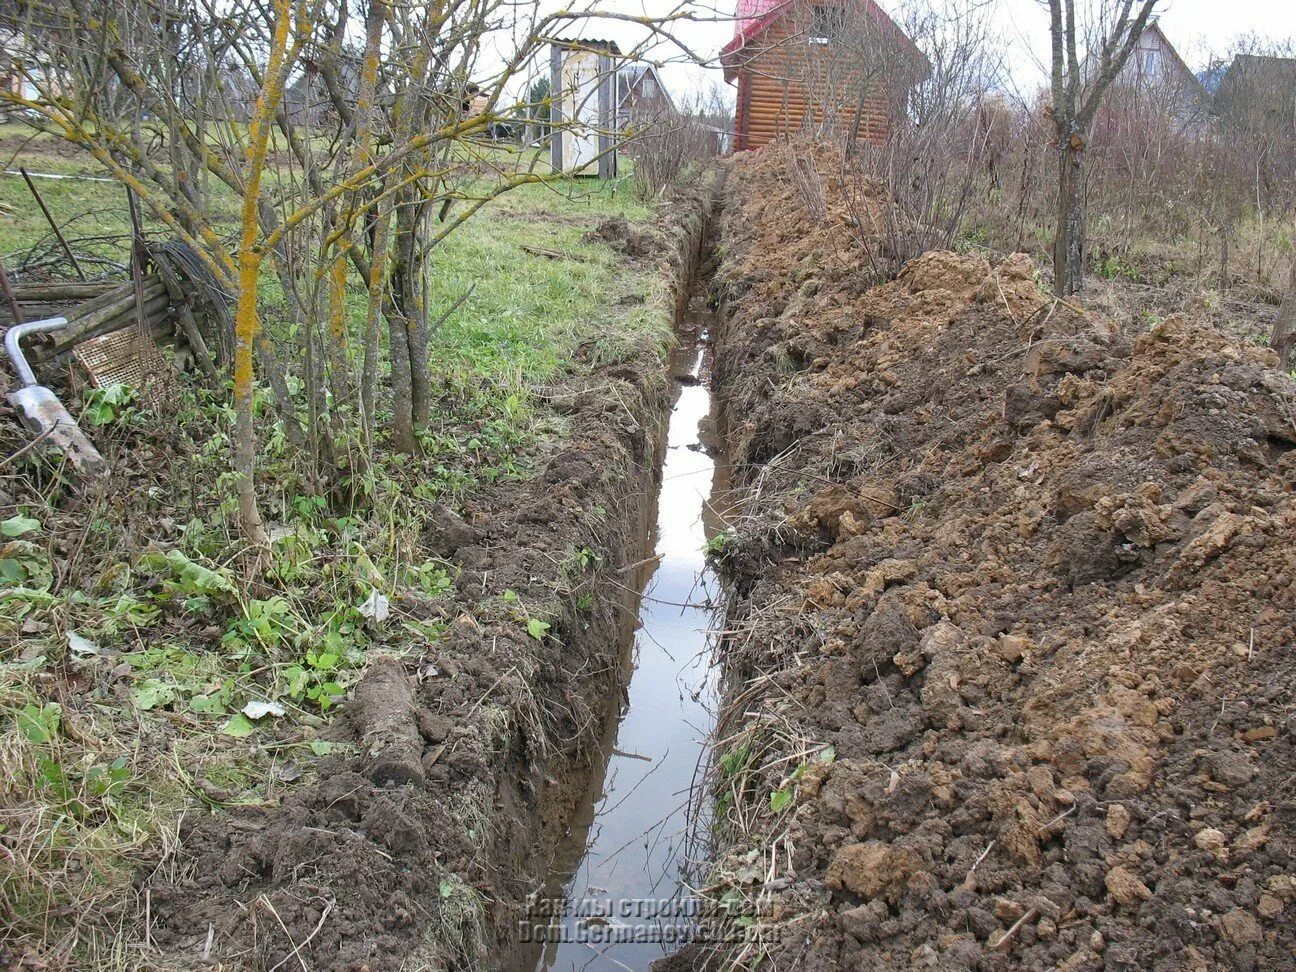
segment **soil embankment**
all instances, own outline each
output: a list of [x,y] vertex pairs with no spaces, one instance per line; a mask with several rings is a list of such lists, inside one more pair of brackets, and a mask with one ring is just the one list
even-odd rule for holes
[[883,286],[868,287],[849,208],[824,168],[822,206],[808,204],[787,149],[736,159],[722,226],[724,308],[716,371],[739,502],[722,560],[730,589],[725,658],[728,698],[711,775],[719,801],[713,893],[757,913],[756,936],[723,952],[745,968],[773,955],[779,968],[1284,969],[1293,963],[1293,685],[1296,678],[1296,388],[1271,353],[1189,320],[1168,318],[1139,336],[1039,291],[1031,261],[930,252]]
[[[447,634],[420,659],[375,660],[350,705],[344,756],[325,765],[319,781],[297,789],[277,808],[208,817],[186,832],[176,872],[155,877],[151,889],[151,937],[175,960],[221,961],[234,967],[391,970],[408,967],[455,969],[490,966],[511,946],[523,922],[525,898],[540,885],[551,850],[579,802],[603,723],[604,701],[621,676],[619,647],[627,634],[624,569],[640,559],[669,389],[660,347],[642,347],[629,361],[600,365],[597,344],[566,380],[542,392],[562,432],[542,472],[532,479],[501,485],[440,517],[426,547],[458,568],[453,603],[400,605],[416,617],[429,610],[449,622]],[[669,317],[683,296],[702,224],[700,198],[685,196],[651,239],[619,222],[606,235],[630,258],[662,261],[661,314]]]

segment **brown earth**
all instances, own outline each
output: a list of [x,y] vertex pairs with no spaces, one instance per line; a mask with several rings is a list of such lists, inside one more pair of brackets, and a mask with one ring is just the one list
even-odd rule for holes
[[[496,487],[455,511],[443,511],[426,547],[457,566],[456,598],[437,613],[452,622],[449,633],[422,659],[376,660],[355,692],[340,741],[356,745],[355,754],[325,765],[317,782],[301,786],[277,808],[206,817],[187,829],[174,873],[151,878],[151,934],[171,967],[210,960],[230,967],[368,970],[472,968],[492,964],[519,929],[525,896],[539,887],[551,848],[575,807],[606,709],[601,701],[618,677],[619,645],[627,623],[619,568],[639,558],[669,387],[659,349],[646,347],[630,364],[578,365],[567,380],[546,391],[550,406],[570,429],[535,479]],[[701,196],[682,198],[668,226],[658,228],[654,257],[662,262],[662,304],[667,314],[684,282],[700,228]],[[521,607],[552,625],[541,637],[529,636],[517,618]],[[401,605],[418,617],[420,604]]]
[[1108,319],[1040,293],[1031,261],[932,253],[908,265],[896,280],[870,289],[842,196],[824,167],[826,215],[816,223],[785,148],[737,158],[723,220],[718,390],[728,423],[741,512],[722,559],[732,588],[724,658],[730,703],[716,735],[727,741],[712,775],[723,796],[712,890],[758,903],[760,941],[721,949],[712,958],[812,969],[1288,969],[1296,967],[1296,876],[1292,838],[1296,757],[1291,744],[1296,624],[1296,387],[1268,350],[1240,342],[1210,324],[1175,316],[1134,337]]

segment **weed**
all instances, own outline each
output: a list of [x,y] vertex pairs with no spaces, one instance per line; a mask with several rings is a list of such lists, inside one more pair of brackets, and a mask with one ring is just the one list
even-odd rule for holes
[[82,421],[96,427],[127,421],[136,413],[133,404],[138,398],[136,391],[128,386],[121,384],[114,384],[100,388],[91,389],[85,397],[85,405],[81,417]]
[[732,548],[736,541],[738,536],[735,528],[729,527],[708,539],[703,548],[704,554],[708,557],[718,560],[722,560],[726,552]]
[[1096,273],[1105,279],[1124,279],[1135,281],[1139,279],[1138,269],[1118,254],[1105,254],[1100,260],[1095,268]]

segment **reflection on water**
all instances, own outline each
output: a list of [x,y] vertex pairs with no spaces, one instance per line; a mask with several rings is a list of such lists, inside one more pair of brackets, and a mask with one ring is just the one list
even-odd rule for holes
[[[681,870],[698,835],[697,821],[690,813],[691,790],[712,725],[716,689],[707,638],[719,600],[719,582],[706,567],[704,545],[724,524],[711,499],[722,494],[723,474],[712,457],[714,422],[706,372],[708,330],[714,319],[705,307],[691,307],[671,363],[680,391],[670,419],[654,543],[658,560],[646,566],[639,580],[643,587],[632,657],[633,674],[621,700],[610,700],[619,717],[609,718],[605,740],[606,766],[598,768],[556,860],[550,883],[550,935],[561,926],[563,942],[531,946],[523,965],[541,970],[647,970],[651,962],[676,950],[671,938],[688,927],[689,900],[681,887]],[[542,904],[531,917],[544,925]]]

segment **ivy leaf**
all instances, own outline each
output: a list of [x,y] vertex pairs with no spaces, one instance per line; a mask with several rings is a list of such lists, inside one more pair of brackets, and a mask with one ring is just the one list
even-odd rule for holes
[[0,522],[0,534],[9,538],[21,537],[27,533],[40,529],[41,525],[39,521],[23,514],[18,514]]
[[530,636],[538,640],[543,640],[549,632],[551,626],[549,623],[536,618],[533,618],[527,621],[527,631]]
[[446,899],[450,898],[454,892],[455,888],[455,882],[449,879],[443,879],[439,885],[439,891],[441,898]]
[[791,804],[793,796],[792,788],[788,787],[783,787],[778,790],[774,791],[770,794],[770,808],[772,812],[779,813]]

